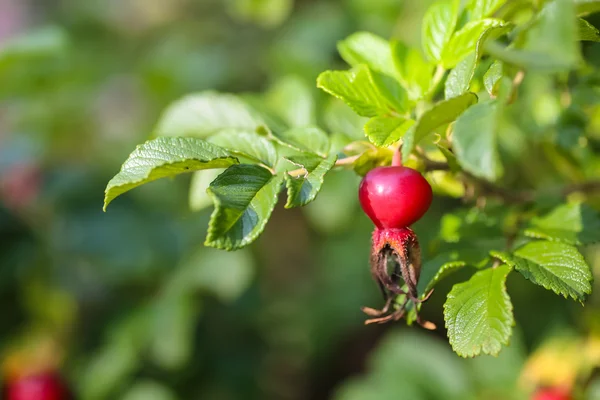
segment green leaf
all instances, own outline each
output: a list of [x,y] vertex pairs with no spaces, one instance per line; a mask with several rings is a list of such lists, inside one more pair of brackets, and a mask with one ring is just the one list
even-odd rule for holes
[[386,147],[398,141],[414,123],[414,121],[400,117],[379,116],[370,119],[364,127],[365,132],[370,141],[377,146],[382,147]]
[[437,103],[430,109],[424,113],[412,128],[413,132],[407,132],[402,150],[404,159],[408,159],[408,156],[419,142],[429,134],[439,127],[452,122],[472,105],[477,102],[477,96],[473,93],[465,93],[465,94],[446,100]]
[[377,167],[382,166],[390,165],[392,158],[393,152],[387,148],[379,148],[365,151],[361,155],[353,164],[354,170],[358,175],[363,176],[372,169]]
[[457,23],[459,11],[460,1],[456,0],[442,0],[431,5],[424,16],[422,24],[422,35],[423,47],[425,54],[430,61],[438,62],[441,61],[441,57],[444,50],[451,38]]
[[334,133],[343,133],[356,140],[363,140],[364,138],[363,127],[368,120],[369,119],[358,115],[347,105],[343,102],[337,99],[332,97],[330,102],[326,105],[323,118],[328,131]]
[[176,400],[177,396],[166,386],[161,383],[148,380],[140,380],[142,381],[137,381],[130,386],[121,398],[123,400]]
[[468,55],[453,68],[448,75],[445,83],[444,94],[446,99],[454,98],[468,92],[469,87],[472,79],[474,77],[477,63],[476,53],[474,52]]
[[397,75],[394,64],[390,47],[390,43],[386,40],[374,34],[367,32],[358,32],[351,35],[338,43],[337,47],[341,56],[350,66],[355,67],[365,63],[371,70],[376,71],[395,78]]
[[310,155],[304,156],[288,157],[289,161],[307,171],[304,175],[293,177],[285,173],[285,180],[287,188],[287,195],[288,199],[285,208],[290,208],[303,206],[313,201],[319,192],[323,183],[325,174],[330,171],[335,164],[338,155],[334,154],[325,159]]
[[408,97],[412,100],[417,100],[423,97],[429,90],[431,85],[433,69],[433,65],[425,60],[418,49],[408,47],[404,44],[398,41],[391,41],[391,47],[392,57],[397,72],[396,74],[399,81],[407,91]]
[[532,219],[530,225],[525,231],[526,236],[553,241],[559,241],[576,245],[583,245],[600,242],[600,216],[591,208],[585,204],[578,202],[574,202],[559,206],[543,217]]
[[495,89],[495,85],[500,79],[503,75],[503,63],[499,61],[494,61],[484,75],[483,78],[484,85],[487,91],[491,95],[496,95],[497,91]]
[[450,169],[450,171],[454,172],[458,172],[461,169],[459,164],[454,153],[447,148],[439,144],[436,144],[437,148],[442,152],[446,159]]
[[569,69],[574,67],[580,58],[579,51],[579,45],[577,41],[577,24],[574,4],[572,0],[553,0],[546,3],[541,11],[535,24],[529,31],[527,35],[527,39],[524,46],[524,50],[543,55],[555,61],[558,66],[562,65],[564,69]]
[[579,15],[586,15],[594,13],[600,11],[600,0],[575,0],[574,2],[576,6],[576,10]]
[[266,102],[289,127],[302,127],[316,124],[316,118],[315,103],[311,92],[311,88],[300,78],[293,76],[287,76],[277,82],[274,86],[270,88],[266,95]]
[[320,74],[317,80],[317,86],[326,92],[342,100],[358,114],[362,116],[369,117],[388,113],[394,110],[389,101],[383,93],[371,70],[366,65],[360,65],[348,71],[326,71]]
[[165,177],[172,177],[182,173],[215,168],[225,168],[238,163],[237,159],[233,157],[224,149],[199,139],[193,138],[177,138],[161,137],[144,143],[136,148],[122,166],[120,172],[110,180],[105,190],[104,211],[110,202],[118,196],[140,185]]
[[502,5],[506,3],[506,0],[471,0],[471,2],[467,5],[467,9],[471,11],[471,20],[478,20],[489,16],[499,9]]
[[254,131],[260,126],[264,124],[263,120],[241,99],[231,94],[223,94],[211,91],[207,91],[187,96],[177,101],[168,107],[161,117],[155,131],[156,136],[190,136],[205,138],[223,129],[239,129],[249,131]]
[[491,252],[492,255],[518,270],[524,276],[532,282],[565,297],[570,297],[581,302],[585,300],[585,295],[591,293],[591,287],[592,275],[589,267],[580,253],[574,246],[564,243],[544,241],[536,241],[527,244],[511,254],[503,252]]
[[248,158],[256,162],[272,167],[276,164],[278,157],[277,151],[274,145],[265,137],[254,132],[248,131],[223,131],[218,134],[210,138],[210,142],[223,148],[238,156]]
[[458,161],[463,168],[474,175],[480,177],[493,181],[502,175],[503,169],[498,150],[497,125],[497,105],[495,101],[489,101],[482,103],[476,104],[459,117],[454,125],[453,136],[453,148]]
[[452,36],[452,38],[442,53],[442,60],[445,68],[450,68],[455,65],[467,55],[472,52],[477,50],[478,58],[483,50],[479,50],[486,38],[496,31],[496,35],[506,31],[508,25],[503,21],[496,19],[487,19],[469,22]]
[[208,207],[213,204],[212,200],[206,191],[212,181],[225,170],[223,169],[212,169],[208,170],[203,170],[193,173],[190,185],[188,203],[189,201],[189,206],[192,211],[199,211]]
[[453,273],[461,269],[467,265],[466,262],[456,259],[455,254],[442,254],[424,263],[422,269],[418,284],[418,294],[422,297],[428,293],[432,289],[442,280]]
[[578,18],[578,24],[579,40],[583,41],[587,41],[600,42],[600,31],[594,26],[584,19]]
[[323,131],[317,127],[304,127],[302,128],[294,128],[287,131],[282,134],[275,137],[278,142],[291,148],[304,152],[309,152],[317,155],[321,157],[325,157],[329,154],[330,144],[329,136]]
[[213,199],[216,208],[212,213],[205,245],[226,250],[235,250],[252,243],[262,232],[268,220],[277,201],[283,180],[283,175],[273,175],[266,169],[257,165],[249,165],[242,164],[231,166],[209,185],[208,192]]
[[447,301],[444,305],[444,316],[451,346],[456,353],[463,357],[471,357],[481,354],[499,355],[502,345],[508,345],[514,320],[511,301],[506,291],[506,279],[511,269],[507,264],[481,271],[473,275],[469,281],[455,285],[448,295]]

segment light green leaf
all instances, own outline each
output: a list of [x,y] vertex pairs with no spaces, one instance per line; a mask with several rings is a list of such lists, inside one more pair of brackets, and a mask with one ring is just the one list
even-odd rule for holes
[[535,24],[529,31],[527,35],[527,39],[524,46],[524,50],[539,54],[547,57],[555,61],[557,66],[561,65],[566,69],[574,68],[580,57],[578,40],[577,23],[574,4],[572,0],[553,0],[546,3],[541,11]]
[[191,179],[188,199],[190,210],[195,211],[199,211],[213,205],[212,200],[206,191],[212,181],[225,170],[223,169],[211,169],[209,170],[203,170],[194,172]]
[[311,90],[302,79],[294,76],[287,76],[280,80],[267,92],[266,99],[269,106],[283,119],[285,123],[291,127],[303,127],[315,124],[316,120],[315,109],[315,104]]
[[329,102],[326,106],[323,118],[328,131],[334,133],[343,133],[356,140],[360,140],[364,139],[363,127],[368,120],[368,118],[362,117],[356,114],[348,105],[336,98],[331,97]]
[[227,150],[237,156],[244,157],[271,167],[275,165],[278,159],[277,151],[274,145],[265,137],[254,132],[248,131],[234,131],[223,131],[213,136],[208,141]]
[[209,185],[208,192],[213,199],[216,208],[212,213],[205,245],[226,250],[234,250],[245,246],[253,242],[262,232],[276,204],[283,180],[283,175],[273,175],[266,169],[257,165],[245,165],[241,164],[231,166]]
[[570,297],[583,303],[586,295],[591,293],[591,285],[592,275],[589,267],[580,253],[574,246],[564,243],[544,241],[537,241],[526,244],[511,254],[503,252],[492,252],[491,254],[516,269],[532,282],[565,297]]
[[584,19],[578,18],[578,24],[579,40],[583,41],[587,41],[600,42],[600,31],[594,26]]
[[477,20],[488,17],[500,8],[507,0],[471,0],[467,7],[471,12],[471,20]]
[[354,162],[353,166],[354,170],[358,175],[363,176],[368,172],[374,168],[381,166],[385,166],[390,165],[392,158],[393,153],[390,149],[386,148],[380,148],[368,150],[362,153],[360,157]]
[[445,84],[444,95],[445,93],[445,99],[453,98],[462,95],[468,91],[471,81],[475,73],[477,62],[476,53],[474,52],[468,55],[453,68],[448,75]]
[[254,23],[264,28],[269,29],[276,27],[285,21],[292,12],[294,7],[294,0],[230,0],[225,2],[228,10],[233,17],[241,21],[249,23]]
[[600,242],[600,216],[591,208],[585,204],[578,202],[574,202],[559,206],[545,216],[532,219],[529,227],[525,230],[525,234],[530,237],[538,238],[553,241],[559,241],[576,245],[582,245]]
[[500,352],[502,345],[508,344],[514,322],[511,302],[506,290],[506,279],[511,269],[508,265],[502,265],[495,268],[490,268],[480,271],[473,275],[469,281],[455,285],[448,295],[447,301],[444,305],[444,316],[451,346],[456,353],[463,357],[472,357],[482,353],[496,355]]
[[459,164],[454,153],[447,148],[439,144],[436,144],[437,148],[442,152],[446,159],[450,169],[450,171],[454,172],[458,172],[461,169]]
[[374,34],[367,32],[358,32],[351,35],[338,43],[337,47],[341,56],[350,66],[355,67],[365,63],[371,70],[379,72],[394,78],[397,76],[390,48],[390,43],[386,40]]
[[600,11],[600,0],[574,0],[574,1],[578,15],[586,15],[598,12]]
[[454,34],[442,54],[442,60],[445,68],[450,68],[454,66],[468,54],[477,50],[479,58],[481,51],[477,47],[481,47],[486,38],[492,34],[493,30],[497,31],[496,35],[506,30],[506,23],[497,19],[488,18],[481,20],[469,22],[462,28]]
[[213,168],[225,168],[238,163],[237,159],[229,154],[225,149],[196,138],[177,138],[161,137],[144,143],[136,148],[122,166],[120,172],[110,180],[105,190],[104,211],[110,202],[120,195],[140,185],[165,177],[172,177],[184,173]]
[[413,127],[414,132],[407,132],[402,151],[405,160],[418,143],[429,134],[441,126],[452,122],[471,106],[477,102],[477,96],[473,93],[465,93],[465,94],[446,100],[436,103],[432,108],[425,112]]
[[317,155],[321,157],[325,157],[329,154],[330,144],[329,135],[317,127],[304,127],[302,128],[294,128],[287,131],[280,135],[276,136],[276,139],[282,144],[294,149],[304,152],[309,152]]
[[423,48],[427,58],[431,61],[437,62],[441,61],[441,57],[444,50],[451,38],[457,23],[459,11],[460,0],[442,0],[432,4],[427,11],[423,19],[422,26],[422,36]]
[[132,387],[128,389],[121,399],[122,400],[176,400],[177,398],[175,394],[167,387],[160,383],[146,380],[135,382]]
[[391,41],[391,47],[392,57],[397,72],[396,74],[399,81],[407,91],[408,97],[412,100],[417,100],[423,97],[429,90],[431,85],[433,70],[433,65],[427,62],[423,57],[418,49],[408,47],[404,44],[398,41]]
[[476,104],[459,117],[454,125],[453,136],[453,148],[458,161],[463,168],[474,175],[480,177],[493,181],[502,175],[503,169],[498,150],[497,125],[497,106],[494,100],[482,103]]
[[156,136],[189,136],[205,138],[223,129],[239,129],[249,131],[254,131],[265,122],[243,101],[234,95],[208,91],[186,96],[168,107],[161,117],[155,130]]
[[483,79],[484,85],[487,91],[491,95],[496,95],[495,85],[500,79],[503,75],[503,63],[499,61],[494,61],[486,73],[484,74]]
[[400,117],[378,116],[369,120],[364,127],[366,135],[373,144],[380,147],[386,147],[398,141],[414,123],[414,121]]
[[287,188],[287,202],[284,208],[290,208],[303,206],[313,201],[319,192],[323,183],[325,174],[335,165],[337,155],[334,154],[324,159],[320,157],[310,155],[302,156],[288,157],[288,160],[306,171],[304,175],[293,177],[285,173],[285,180]]

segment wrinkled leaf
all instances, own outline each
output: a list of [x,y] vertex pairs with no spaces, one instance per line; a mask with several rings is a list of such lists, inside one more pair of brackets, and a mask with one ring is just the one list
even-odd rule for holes
[[600,42],[600,31],[594,26],[584,19],[578,17],[578,26],[579,40],[586,41]]
[[399,117],[378,116],[370,119],[364,127],[365,132],[370,141],[374,144],[380,147],[386,147],[398,141],[414,123],[412,120]]
[[334,154],[324,159],[320,157],[308,155],[304,156],[289,157],[288,160],[301,168],[305,169],[305,174],[293,177],[285,173],[285,179],[287,190],[287,202],[284,208],[290,208],[303,206],[313,201],[319,192],[323,183],[325,174],[334,166],[337,156]]

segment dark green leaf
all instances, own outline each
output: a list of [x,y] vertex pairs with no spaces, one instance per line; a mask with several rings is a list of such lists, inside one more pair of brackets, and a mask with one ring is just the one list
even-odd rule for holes
[[584,19],[578,17],[578,22],[579,40],[586,41],[600,42],[600,31],[594,26]]
[[439,127],[452,122],[472,105],[477,102],[477,96],[473,93],[465,93],[463,95],[439,102],[423,114],[412,128],[413,132],[407,132],[402,150],[404,159],[408,159],[405,153],[409,155],[418,143],[429,134]]
[[241,164],[230,167],[212,182],[208,189],[208,193],[213,199],[216,208],[212,213],[205,245],[226,250],[235,250],[252,243],[262,232],[276,204],[283,180],[283,175],[273,175],[266,169],[257,165],[249,165]]
[[348,71],[326,71],[320,74],[317,80],[317,86],[332,95],[342,100],[358,114],[362,116],[369,117],[388,113],[394,109],[379,86],[370,69],[364,65],[360,65]]
[[511,254],[503,252],[492,252],[493,256],[514,267],[532,282],[565,297],[570,297],[583,303],[586,295],[591,293],[591,285],[592,275],[589,267],[583,257],[575,247],[565,243],[542,241],[537,241],[526,244]]
[[457,23],[459,11],[460,1],[456,0],[442,0],[431,5],[424,16],[422,24],[422,40],[424,52],[430,61],[438,62],[441,61],[441,57],[444,50],[451,38]]
[[270,167],[274,166],[278,159],[277,151],[274,145],[268,139],[263,136],[251,131],[246,132],[234,130],[235,131],[223,131],[210,138],[210,142],[228,150],[235,155],[238,155],[266,165]]
[[558,241],[578,245],[582,245],[600,242],[600,216],[591,208],[585,204],[576,202],[559,206],[548,214],[542,217],[533,219],[525,232],[526,236],[554,241]]
[[325,174],[334,166],[337,156],[334,154],[325,159],[315,156],[310,155],[291,157],[288,158],[291,162],[305,170],[305,174],[299,176],[293,177],[285,173],[285,178],[287,189],[287,193],[288,199],[285,208],[290,208],[303,206],[313,201],[319,192],[323,183]]
[[422,57],[421,52],[417,49],[408,47],[404,44],[394,40],[391,44],[392,57],[396,68],[398,79],[407,91],[408,97],[412,100],[416,100],[422,98],[430,89],[432,78],[433,65],[429,63]]
[[414,123],[414,121],[400,117],[380,116],[370,119],[364,127],[366,135],[373,144],[380,147],[386,147],[398,141]]
[[175,138],[161,137],[144,143],[136,148],[122,166],[120,172],[109,181],[105,191],[104,210],[114,198],[140,185],[165,177],[172,177],[182,173],[191,172],[199,170],[217,168],[224,168],[239,163],[237,159],[229,154],[225,149],[196,138]]
[[356,32],[337,44],[338,50],[341,56],[350,66],[355,67],[365,63],[371,70],[376,71],[395,78],[397,75],[391,53],[390,44],[388,41],[374,34],[367,32]]
[[263,120],[241,99],[233,95],[209,91],[187,96],[169,106],[160,119],[155,131],[156,136],[191,136],[205,138],[223,129],[237,129],[252,131],[264,124]]
[[495,268],[491,268],[475,273],[468,282],[455,285],[449,294],[444,307],[444,315],[449,339],[453,349],[457,354],[463,357],[472,357],[482,353],[496,355],[500,352],[502,345],[508,344],[514,322],[511,302],[506,290],[506,279],[512,268],[506,265],[502,265]]
[[473,106],[458,118],[454,126],[453,135],[453,148],[460,164],[464,169],[476,176],[490,180],[494,180],[501,176],[503,172],[498,150],[497,127],[497,104],[493,101],[488,101]]
[[448,75],[445,84],[444,94],[446,99],[457,97],[467,92],[469,88],[472,79],[475,73],[477,63],[476,54],[474,51],[468,55],[453,68]]

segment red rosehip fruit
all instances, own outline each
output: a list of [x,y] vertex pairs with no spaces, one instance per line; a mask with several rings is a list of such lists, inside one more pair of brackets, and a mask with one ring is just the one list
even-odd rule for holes
[[17,379],[9,383],[5,389],[7,400],[66,400],[70,398],[68,390],[61,380],[57,375],[50,373],[43,373],[39,374],[26,376]]
[[559,388],[541,388],[533,395],[532,400],[571,400],[572,398],[566,390]]
[[426,179],[416,170],[402,166],[391,166],[389,167],[378,167],[368,172],[361,182],[359,189],[359,200],[364,211],[379,229],[387,229],[408,227],[421,218],[430,207],[432,199],[432,189]]

